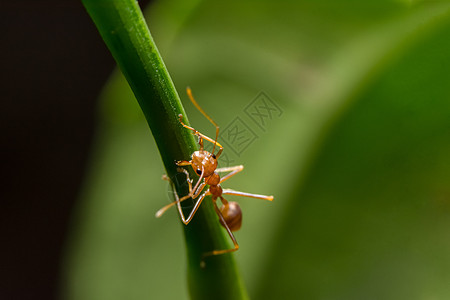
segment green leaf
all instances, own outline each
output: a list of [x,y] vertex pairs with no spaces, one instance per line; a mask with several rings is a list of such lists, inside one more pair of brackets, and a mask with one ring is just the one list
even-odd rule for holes
[[[182,181],[176,180],[177,168],[175,161],[189,159],[191,153],[197,149],[192,133],[182,127],[178,119],[179,114],[186,117],[171,79],[147,27],[141,11],[136,1],[110,0],[84,0],[84,4],[95,23],[100,33],[127,80],[144,114],[157,145],[168,176],[174,182],[177,192],[183,195],[187,193],[187,187],[183,188]],[[189,289],[193,298],[200,299],[222,298],[245,299],[247,295],[239,277],[232,254],[210,257],[203,263],[202,258],[204,253],[217,249],[227,248],[227,244],[210,202],[206,201],[196,213],[196,217],[188,226],[184,227],[187,245]],[[199,180],[191,169],[191,178]],[[227,285],[227,291],[222,290],[223,283]]]

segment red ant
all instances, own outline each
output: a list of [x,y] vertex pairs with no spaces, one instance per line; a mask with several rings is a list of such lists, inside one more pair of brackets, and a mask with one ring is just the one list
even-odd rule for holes
[[[234,195],[273,201],[273,196],[260,195],[236,191],[229,189],[222,189],[221,184],[236,174],[242,171],[244,167],[242,165],[223,168],[217,168],[217,160],[223,151],[223,147],[217,142],[219,131],[219,127],[203,110],[195,100],[189,87],[188,86],[187,93],[189,98],[194,105],[216,128],[216,136],[214,140],[199,132],[193,128],[183,123],[181,113],[179,116],[179,120],[182,126],[192,131],[199,139],[200,150],[194,152],[191,157],[191,161],[176,161],[177,166],[191,166],[196,173],[200,176],[194,187],[192,187],[192,182],[186,169],[180,168],[177,170],[186,174],[189,188],[189,194],[183,197],[179,198],[176,192],[174,194],[176,200],[160,209],[156,214],[156,217],[160,217],[166,210],[176,204],[182,221],[185,225],[189,224],[205,197],[211,194],[215,210],[219,218],[220,223],[227,231],[234,245],[232,249],[214,250],[204,254],[204,256],[217,255],[235,251],[240,248],[232,232],[240,229],[242,222],[242,212],[238,203],[233,201],[227,201],[222,195]],[[190,198],[197,199],[194,207],[187,218],[185,217],[181,207],[181,202]],[[204,139],[214,144],[212,152],[204,151],[203,139]],[[222,204],[220,208],[216,205],[218,197]],[[221,178],[218,173],[230,172]],[[209,189],[201,194],[206,185],[209,185]],[[219,148],[217,154],[214,154],[216,144]],[[173,184],[168,177],[164,175],[163,179],[170,181]]]

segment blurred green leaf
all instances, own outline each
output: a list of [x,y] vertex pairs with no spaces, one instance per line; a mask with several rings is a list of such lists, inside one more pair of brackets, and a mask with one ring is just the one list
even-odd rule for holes
[[272,244],[269,266],[265,270],[256,298],[279,299],[280,295],[301,295],[307,299],[445,299],[450,297],[450,244],[448,239],[450,231],[450,196],[449,191],[450,163],[450,91],[447,86],[450,76],[450,39],[450,20],[447,8],[445,18],[421,20],[419,28],[414,28],[413,34],[398,40],[400,48],[395,58],[390,60],[355,93],[349,95],[350,103],[328,127],[309,168],[308,175],[297,184],[290,197],[289,208],[283,215],[281,225]]
[[[149,16],[153,34],[178,89],[191,85],[200,104],[221,126],[224,140],[227,128],[237,116],[259,137],[238,157],[229,145],[224,152],[229,160],[220,160],[221,165],[245,164],[245,171],[227,182],[225,188],[276,196],[273,203],[238,198],[244,213],[243,227],[236,235],[241,248],[236,255],[251,295],[255,298],[394,299],[446,299],[450,293],[445,283],[450,280],[449,205],[449,142],[450,127],[449,92],[446,86],[449,81],[449,6],[448,2],[416,3],[405,1],[313,1],[188,2],[190,15],[183,12],[178,1],[161,1],[154,4]],[[114,109],[127,106],[133,97],[115,75],[102,98],[104,117],[90,174],[79,210],[75,234],[69,247],[66,293],[77,299],[182,299],[187,297],[184,249],[175,210],[157,221],[153,213],[171,199],[167,195],[168,187],[159,177],[164,172],[154,145],[148,141],[148,130],[139,119],[132,109]],[[244,111],[261,90],[284,111],[261,130]],[[194,127],[214,136],[214,128],[190,105],[185,108]],[[105,122],[112,112],[117,112],[114,124]]]

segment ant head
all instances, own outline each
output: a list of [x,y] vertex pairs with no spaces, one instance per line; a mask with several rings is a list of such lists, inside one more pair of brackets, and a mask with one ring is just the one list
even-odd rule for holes
[[195,172],[200,176],[203,169],[203,177],[208,177],[212,175],[216,169],[217,167],[217,160],[215,155],[209,152],[204,150],[199,150],[201,151],[195,151],[192,155],[191,164]]
[[[230,201],[220,207],[221,214],[222,214],[226,223],[230,229],[232,231],[236,231],[240,229],[242,224],[242,212],[240,207],[238,203],[233,201]],[[224,225],[221,221],[221,225],[224,226]]]

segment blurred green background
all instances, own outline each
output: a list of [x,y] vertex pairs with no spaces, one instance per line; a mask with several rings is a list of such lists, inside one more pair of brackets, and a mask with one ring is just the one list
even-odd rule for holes
[[[219,162],[220,166],[243,164],[246,170],[224,184],[225,188],[276,196],[272,203],[248,198],[237,198],[244,213],[243,228],[235,234],[241,247],[235,256],[252,299],[450,299],[450,88],[450,3],[434,1],[226,1],[172,1],[153,1],[147,10],[148,24],[187,111],[192,126],[210,136],[214,136],[214,128],[189,102],[183,90],[189,85],[200,104],[223,129],[219,141],[225,143],[225,154]],[[158,220],[153,214],[171,200],[168,184],[160,179],[164,171],[156,146],[136,101],[123,77],[116,70],[101,94],[100,124],[91,158],[90,171],[75,211],[64,263],[63,297],[67,299],[187,299],[185,247],[181,224],[174,209]],[[255,137],[243,151],[230,134],[237,119]],[[266,113],[260,118],[247,113],[255,109]]]

